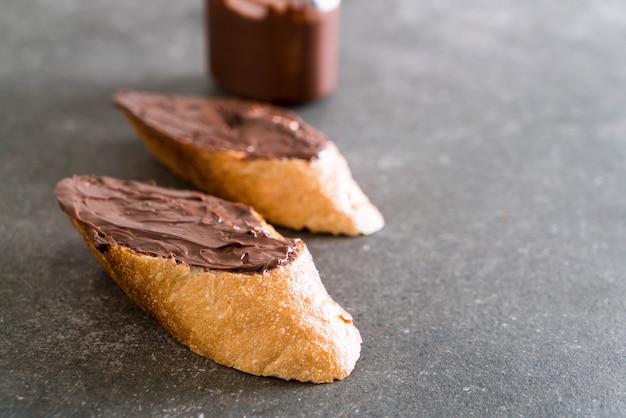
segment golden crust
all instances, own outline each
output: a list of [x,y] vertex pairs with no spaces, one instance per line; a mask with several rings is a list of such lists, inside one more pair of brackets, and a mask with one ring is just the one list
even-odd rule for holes
[[114,280],[135,303],[152,316],[179,341],[198,354],[212,359],[218,363],[253,374],[320,383],[343,379],[351,373],[360,354],[361,337],[350,316],[326,292],[306,245],[301,240],[296,248],[298,255],[294,262],[260,274],[244,274],[194,268],[165,258],[138,254],[123,246],[110,246],[103,252],[97,251],[86,228],[73,218],[69,217],[91,250]]
[[205,191],[223,198],[244,203],[253,207],[270,222],[297,230],[306,229],[310,231],[352,236],[376,232],[385,225],[381,214],[365,195],[353,178],[345,159],[331,141],[314,161],[296,159],[247,159],[245,154],[240,152],[215,152],[196,146],[190,141],[186,142],[170,138],[144,123],[127,110],[121,110],[154,156],[177,175]]

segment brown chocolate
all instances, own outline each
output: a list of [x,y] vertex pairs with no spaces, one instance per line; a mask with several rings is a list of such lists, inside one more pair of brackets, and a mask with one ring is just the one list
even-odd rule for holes
[[310,101],[326,95],[333,91],[337,84],[340,13],[339,1],[321,1],[267,0],[263,1],[247,0],[206,0],[209,71],[221,87],[229,92],[249,98],[277,103],[289,103]]
[[246,154],[247,158],[253,159],[264,158],[269,159],[293,158],[309,160],[315,159],[330,141],[325,135],[305,122],[292,112],[282,108],[250,101],[235,99],[208,99],[199,97],[166,95],[128,91],[120,91],[114,97],[114,103],[123,110],[129,112],[148,126],[173,139],[184,142],[192,141],[197,145],[213,151],[238,151]]
[[124,246],[135,252],[160,257],[173,258],[178,262],[206,269],[246,273],[262,272],[289,263],[297,256],[295,249],[298,239],[274,239],[248,206],[230,202],[202,193],[160,187],[152,183],[121,180],[109,177],[75,176],[60,181],[54,191],[62,210],[81,224],[87,227],[95,245],[100,251],[105,251],[109,245]]

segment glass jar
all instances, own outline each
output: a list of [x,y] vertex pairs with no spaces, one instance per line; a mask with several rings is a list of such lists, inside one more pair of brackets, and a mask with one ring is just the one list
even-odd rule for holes
[[298,103],[314,100],[330,94],[337,85],[340,14],[340,0],[206,0],[206,9],[208,56],[210,73],[221,88],[228,92],[253,99],[277,103]]

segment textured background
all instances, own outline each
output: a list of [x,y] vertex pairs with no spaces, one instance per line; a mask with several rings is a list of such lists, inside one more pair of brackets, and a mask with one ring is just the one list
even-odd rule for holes
[[356,180],[387,217],[387,228],[373,236],[351,239],[301,234],[308,244],[329,293],[353,314],[364,339],[361,359],[352,375],[343,382],[318,386],[250,376],[192,354],[131,303],[102,270],[56,204],[52,190],[58,179],[77,173],[157,180],[163,186],[187,186],[155,162],[112,106],[109,97],[118,88],[213,95],[220,93],[204,75],[202,3],[154,1],[2,0],[0,12],[0,416],[276,416],[294,415],[397,416],[626,416],[626,7],[623,1],[401,0],[343,2],[340,89],[330,98],[294,110],[331,136],[349,161]]

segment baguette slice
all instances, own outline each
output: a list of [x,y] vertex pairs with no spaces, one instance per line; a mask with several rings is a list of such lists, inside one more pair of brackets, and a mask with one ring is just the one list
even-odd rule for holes
[[352,177],[348,164],[335,145],[323,134],[286,109],[259,103],[234,99],[209,99],[197,97],[165,95],[120,90],[113,98],[115,104],[127,118],[152,154],[175,174],[208,193],[252,206],[269,222],[296,230],[306,229],[310,231],[352,236],[376,232],[385,225],[382,215],[366,196]]
[[196,353],[221,364],[253,374],[320,383],[343,379],[351,373],[360,354],[361,337],[348,314],[326,292],[307,247],[302,240],[284,238],[249,207],[199,193],[162,188],[153,184],[90,176],[75,176],[60,181],[54,190],[59,203],[90,249],[113,279],[134,302],[159,322],[169,333]]

